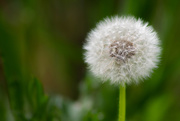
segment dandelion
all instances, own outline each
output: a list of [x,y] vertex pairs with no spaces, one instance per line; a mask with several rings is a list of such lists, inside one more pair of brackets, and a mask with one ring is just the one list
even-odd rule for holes
[[156,34],[151,26],[146,26],[149,24],[144,22],[140,19],[136,19],[133,17],[112,17],[111,19],[107,18],[103,21],[98,24],[97,27],[90,32],[86,40],[87,41],[83,48],[86,50],[85,54],[85,60],[93,74],[101,78],[102,81],[110,80],[111,83],[116,83],[124,85],[125,83],[130,84],[134,83],[138,83],[144,78],[149,77],[155,67],[156,68],[159,61],[160,48],[159,45],[159,40]]
[[99,23],[96,28],[89,33],[84,46],[85,51],[84,55],[85,57],[85,61],[88,65],[89,69],[93,72],[93,74],[100,78],[103,81],[111,80],[109,81],[113,84],[120,84],[120,99],[119,106],[120,104],[119,113],[119,121],[125,121],[125,84],[138,83],[145,78],[150,76],[154,68],[156,68],[159,61],[160,50],[159,43],[160,43],[156,33],[151,26],[148,26],[148,23],[144,23],[141,19],[136,19],[133,17],[117,17],[107,18]]

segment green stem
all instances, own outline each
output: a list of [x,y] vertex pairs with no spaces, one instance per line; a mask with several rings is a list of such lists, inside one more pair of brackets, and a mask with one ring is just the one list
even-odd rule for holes
[[119,121],[125,121],[126,109],[126,86],[124,85],[120,85],[119,99]]

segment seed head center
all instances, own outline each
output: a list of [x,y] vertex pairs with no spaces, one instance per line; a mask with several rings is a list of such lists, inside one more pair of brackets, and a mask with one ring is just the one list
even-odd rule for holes
[[111,57],[113,57],[117,59],[118,60],[122,60],[124,62],[129,58],[131,58],[134,54],[135,56],[135,48],[132,42],[126,41],[127,40],[122,40],[120,41],[115,41],[109,46],[110,50],[109,52]]

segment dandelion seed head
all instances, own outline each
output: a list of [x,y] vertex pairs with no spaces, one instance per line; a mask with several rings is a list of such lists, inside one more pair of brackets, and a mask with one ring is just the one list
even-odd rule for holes
[[86,42],[84,46],[85,51],[84,55],[85,57],[85,61],[88,65],[89,69],[98,77],[100,77],[102,81],[110,80],[110,82],[114,84],[118,83],[119,84],[123,84],[139,83],[142,79],[150,76],[154,68],[157,68],[157,64],[159,63],[159,56],[161,50],[159,46],[160,41],[159,40],[156,33],[151,26],[148,26],[148,23],[144,23],[141,19],[136,19],[133,17],[119,17],[114,17],[105,19],[99,23],[97,25],[88,35],[86,39]]

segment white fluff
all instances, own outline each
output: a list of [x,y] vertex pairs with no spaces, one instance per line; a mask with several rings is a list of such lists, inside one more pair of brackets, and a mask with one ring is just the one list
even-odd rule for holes
[[149,77],[155,67],[156,68],[159,61],[159,56],[161,50],[159,46],[159,40],[156,33],[151,26],[148,26],[148,23],[143,23],[142,19],[136,19],[133,17],[117,17],[107,18],[99,23],[96,28],[91,31],[86,39],[86,42],[84,46],[85,51],[84,55],[85,57],[85,61],[88,65],[93,74],[100,78],[104,81],[110,80],[111,83],[125,84],[125,83],[130,84],[134,82],[137,83],[144,78]]

